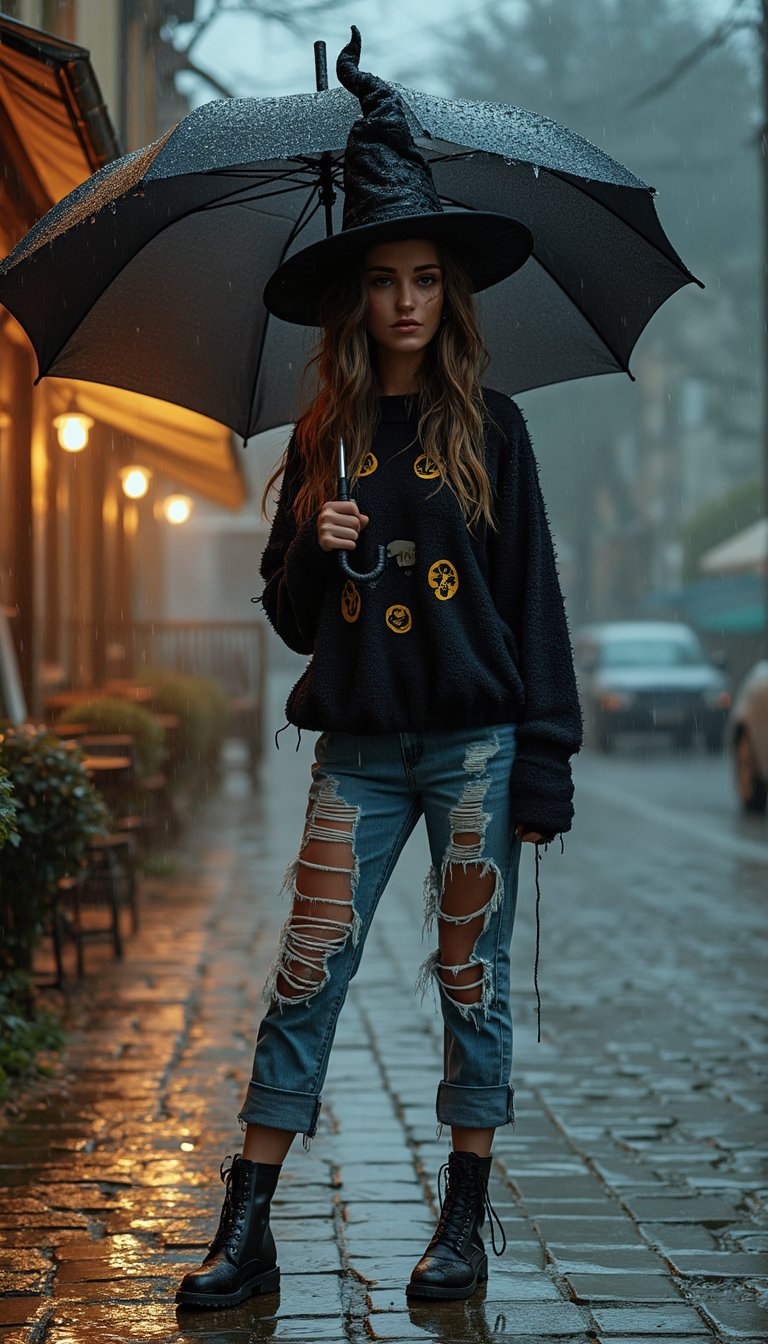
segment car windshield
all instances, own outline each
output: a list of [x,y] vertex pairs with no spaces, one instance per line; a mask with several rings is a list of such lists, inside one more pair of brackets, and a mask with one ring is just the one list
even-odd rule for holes
[[667,639],[658,638],[617,640],[606,642],[601,649],[600,662],[602,667],[670,667],[693,666],[705,661],[704,654],[697,640],[692,637],[688,639]]

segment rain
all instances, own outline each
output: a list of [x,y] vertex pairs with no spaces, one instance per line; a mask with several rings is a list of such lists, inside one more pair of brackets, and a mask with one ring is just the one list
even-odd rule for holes
[[[766,1016],[764,981],[768,848],[768,0],[387,0],[0,0],[0,808],[0,1324],[14,1341],[143,1340],[491,1341],[762,1340],[768,1337],[765,1192]],[[312,401],[332,236],[345,233],[345,145],[360,104],[336,79],[336,57],[354,25],[362,32],[361,65],[392,85],[446,215],[471,211],[524,225],[532,251],[512,272],[493,273],[490,233],[473,284],[503,459],[490,484],[501,502],[510,473],[530,491],[503,533],[461,519],[461,480],[482,498],[475,469],[447,483],[448,446],[409,438],[414,397],[393,391],[369,311],[363,347],[379,382],[365,444],[349,419],[331,493],[285,530],[279,502],[295,484],[294,426]],[[469,1286],[430,1295],[414,1291],[425,1246]],[[477,1076],[491,1039],[500,1051],[479,1120]],[[577,751],[566,723],[570,673],[584,737]],[[342,515],[356,541],[332,555]],[[222,1261],[226,1288],[194,1277]],[[462,524],[455,552],[444,540],[447,517]],[[323,700],[326,667],[342,689]]]

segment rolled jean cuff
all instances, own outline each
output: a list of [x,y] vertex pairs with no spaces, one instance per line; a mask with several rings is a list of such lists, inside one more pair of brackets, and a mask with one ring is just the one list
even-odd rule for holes
[[485,1087],[466,1087],[442,1081],[439,1085],[437,1093],[436,1114],[439,1123],[464,1128],[478,1129],[497,1128],[507,1124],[514,1124],[514,1089],[510,1084]]
[[238,1117],[241,1124],[258,1124],[277,1129],[300,1132],[311,1138],[315,1135],[321,1104],[320,1095],[277,1089],[251,1080],[248,1087],[244,1103]]

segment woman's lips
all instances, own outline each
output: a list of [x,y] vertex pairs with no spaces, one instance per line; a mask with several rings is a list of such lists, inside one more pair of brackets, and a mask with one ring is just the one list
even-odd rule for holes
[[397,330],[415,330],[420,328],[421,324],[414,321],[404,321],[393,324],[393,328]]

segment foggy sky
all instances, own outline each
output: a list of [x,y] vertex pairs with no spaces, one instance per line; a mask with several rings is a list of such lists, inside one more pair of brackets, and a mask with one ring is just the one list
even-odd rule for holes
[[[311,25],[305,39],[276,22],[265,22],[249,15],[235,14],[219,17],[194,50],[196,63],[215,74],[238,96],[276,96],[315,89],[312,41],[319,38],[327,42],[329,59],[329,83],[334,86],[333,66],[337,52],[348,40],[350,23],[357,23],[363,39],[363,68],[438,95],[451,92],[445,73],[443,39],[452,30],[461,31],[468,20],[484,21],[499,0],[421,0],[417,6],[410,0],[345,0]],[[220,95],[194,76],[183,75],[179,82],[195,106]],[[732,0],[680,0],[681,10],[710,11],[713,23],[726,14]],[[507,0],[504,10],[511,15],[519,5],[519,0]],[[198,0],[198,12],[203,13],[209,8],[205,0]],[[558,0],[567,6],[575,0]]]

